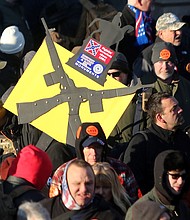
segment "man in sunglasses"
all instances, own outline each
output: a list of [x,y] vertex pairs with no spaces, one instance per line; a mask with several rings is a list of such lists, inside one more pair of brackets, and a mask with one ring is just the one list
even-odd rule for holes
[[108,75],[127,86],[130,86],[132,78],[132,73],[130,69],[129,68],[128,62],[126,58],[122,53],[118,53],[117,57],[116,55],[116,60],[112,62],[112,64],[109,70],[108,71]]
[[[154,165],[154,185],[153,189],[137,201],[128,211],[126,218],[128,220],[133,219],[133,214],[135,210],[134,207],[141,203],[145,201],[154,201],[161,205],[163,205],[167,208],[172,219],[190,219],[190,210],[182,200],[182,196],[185,191],[187,184],[188,186],[189,164],[189,160],[183,152],[179,151],[172,150],[168,150],[162,152],[156,157]],[[149,211],[151,213],[151,205]]]
[[[128,124],[133,124],[133,117],[130,116],[134,114],[133,113],[136,105],[133,100],[125,111],[108,138],[108,144],[114,148],[112,149],[116,149],[116,151],[114,150],[112,155],[110,156],[117,158],[119,157],[125,147],[123,144],[125,144],[125,142],[128,142],[131,136],[131,132],[132,126],[130,126],[126,128]],[[123,53],[118,53],[116,57],[116,60],[112,62],[112,64],[107,74],[112,77],[116,80],[129,87],[134,86],[137,82],[137,77],[134,75],[129,67],[128,61]],[[119,147],[122,150],[118,150]]]

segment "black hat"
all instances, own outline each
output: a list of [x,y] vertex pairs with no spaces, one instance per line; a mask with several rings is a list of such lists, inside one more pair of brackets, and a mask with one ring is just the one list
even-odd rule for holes
[[151,60],[153,64],[159,61],[171,61],[175,64],[177,64],[177,58],[174,47],[171,43],[163,42],[158,42],[157,44],[156,42],[152,49],[152,55]]
[[116,57],[116,60],[112,62],[112,64],[110,68],[111,69],[116,69],[122,71],[122,72],[127,74],[128,72],[129,74],[129,65],[127,60],[124,54],[120,53],[118,53]]

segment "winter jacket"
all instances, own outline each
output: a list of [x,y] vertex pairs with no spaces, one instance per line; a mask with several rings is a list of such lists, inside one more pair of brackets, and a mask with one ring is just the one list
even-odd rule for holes
[[[153,189],[141,198],[133,205],[129,208],[125,219],[129,220],[134,218],[133,217],[134,207],[135,205],[147,200],[154,201],[163,206],[166,207],[170,214],[173,220],[174,219],[182,219],[180,220],[186,219],[190,219],[190,210],[186,205],[181,199],[181,197],[183,190],[188,183],[186,181],[185,184],[182,190],[181,194],[174,194],[171,190],[168,183],[167,182],[168,175],[167,174],[166,161],[166,157],[170,154],[176,152],[173,150],[166,150],[159,154],[156,159],[154,165],[154,185]],[[189,160],[184,154],[184,159],[185,169],[188,175],[189,164],[188,166]],[[151,206],[148,211],[151,212]]]
[[[174,205],[169,204],[167,205],[162,203],[159,198],[157,192],[155,188],[152,189],[152,190],[142,197],[133,205],[128,209],[127,214],[125,218],[127,220],[137,220],[133,218],[133,212],[138,210],[134,209],[135,206],[138,206],[138,204],[147,201],[154,201],[161,205],[162,205],[168,209],[169,213],[174,213],[172,214],[176,217],[171,219],[185,220],[190,219],[190,211],[188,207],[181,201],[178,203],[177,207]],[[180,216],[178,217],[176,216],[175,211],[176,208],[180,210]],[[152,214],[152,213],[150,212],[155,211],[151,209],[151,205],[148,209],[148,212]],[[146,218],[146,220],[151,220],[152,220],[152,218],[150,219]],[[145,220],[142,215],[142,218],[142,220]],[[148,215],[147,216],[148,218]]]
[[34,185],[27,181],[21,178],[13,176],[9,176],[3,183],[3,187],[5,195],[6,194],[8,194],[14,190],[22,186],[24,190],[24,188],[30,186],[31,188],[30,190],[30,188],[25,192],[18,197],[15,198],[14,201],[16,207],[17,207],[22,204],[22,203],[26,201],[30,202],[39,202],[39,201],[44,199],[45,197],[45,195],[39,190],[34,187]]
[[150,127],[145,130],[146,135],[147,133],[148,141],[142,134],[138,133],[132,137],[124,156],[124,163],[128,164],[132,170],[134,174],[138,184],[143,194],[147,193],[149,191],[153,188],[154,182],[154,175],[153,173],[154,161],[157,155],[161,152],[165,150],[171,149],[180,150],[187,153],[190,158],[190,141],[187,135],[183,131],[179,129],[175,132],[170,131],[163,129],[155,124],[153,122]]
[[60,216],[60,220],[62,219],[67,220],[74,220],[81,219],[85,220],[96,219],[103,220],[107,218],[107,219],[114,220],[121,220],[123,219],[120,214],[113,209],[109,205],[102,197],[98,195],[96,196],[91,204],[85,208],[80,210],[68,210],[64,205],[61,199],[60,195],[58,196],[40,201],[41,204],[47,209],[50,214],[50,216],[52,219],[59,219],[59,215]]

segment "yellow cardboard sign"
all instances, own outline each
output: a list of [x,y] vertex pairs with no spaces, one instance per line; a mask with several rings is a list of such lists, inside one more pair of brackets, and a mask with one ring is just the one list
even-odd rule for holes
[[[45,41],[44,41],[24,73],[11,93],[4,105],[4,107],[18,116],[17,107],[17,103],[34,102],[41,99],[50,98],[60,93],[60,84],[58,83],[54,85],[47,86],[43,76],[54,71],[48,49]],[[103,108],[102,112],[91,113],[88,100],[80,104],[79,114],[81,122],[99,122],[103,128],[107,137],[108,137],[135,94],[118,97],[102,99]],[[31,124],[40,130],[46,133],[58,141],[64,143],[66,143],[69,113],[69,107],[67,102],[65,102],[53,108],[48,112],[31,122]],[[117,88],[124,88],[125,86],[112,78],[108,76],[104,86],[102,86],[68,65],[66,63],[74,54],[59,45],[54,43],[63,67],[69,78],[73,80],[76,87],[86,87],[97,91],[100,90],[107,90]]]

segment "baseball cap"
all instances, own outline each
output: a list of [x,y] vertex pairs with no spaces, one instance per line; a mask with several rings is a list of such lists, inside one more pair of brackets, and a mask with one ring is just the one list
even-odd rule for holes
[[97,143],[101,145],[102,146],[106,145],[105,144],[102,140],[98,138],[93,136],[89,136],[83,143],[82,145],[83,147],[87,147],[94,143]]
[[151,60],[153,64],[159,61],[170,61],[174,63],[175,65],[177,62],[177,58],[174,47],[173,46],[171,43],[163,42],[158,42],[157,44],[156,42],[152,49],[152,55]]
[[179,18],[174,14],[172,13],[164,13],[164,14],[160,16],[157,20],[156,25],[156,29],[157,31],[162,30],[168,29],[171,30],[178,30],[183,27],[182,26],[186,24],[185,22],[180,22]]

